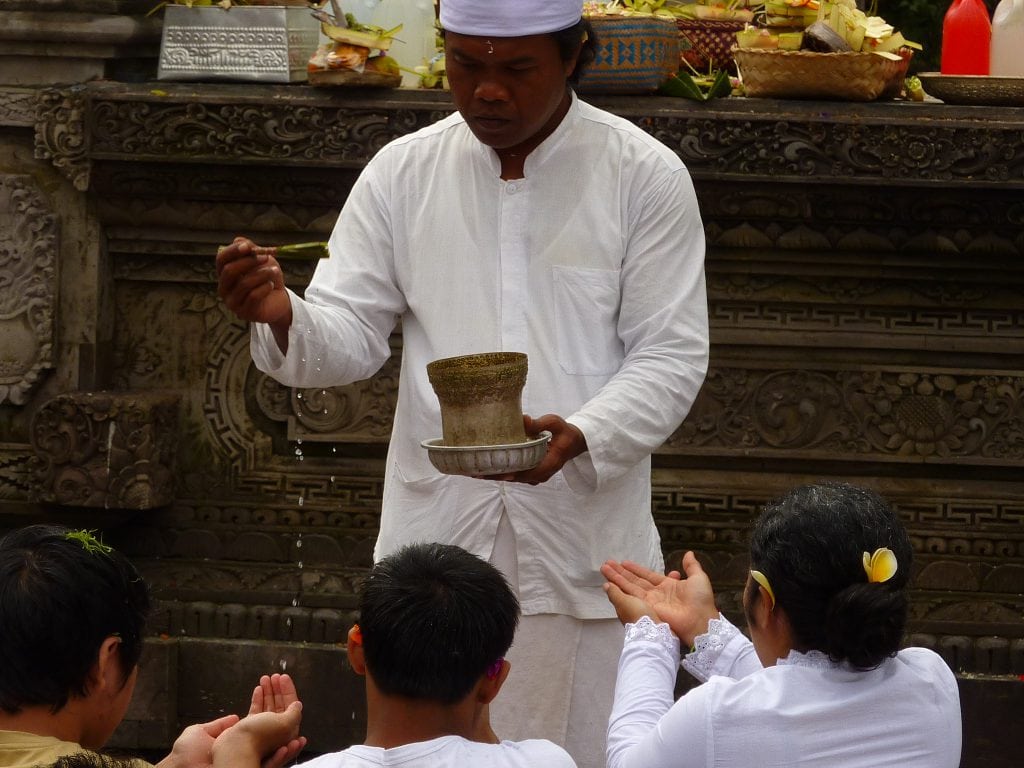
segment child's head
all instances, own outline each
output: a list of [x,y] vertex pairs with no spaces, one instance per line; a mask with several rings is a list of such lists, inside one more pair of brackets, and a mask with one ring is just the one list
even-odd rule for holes
[[360,627],[367,670],[379,690],[387,695],[452,704],[464,699],[480,679],[510,649],[518,621],[519,607],[517,599],[500,572],[492,565],[456,546],[434,543],[409,545],[376,563],[365,581],[360,595]]
[[[797,487],[780,500],[767,506],[755,524],[750,547],[751,568],[761,572],[770,584],[776,605],[785,612],[797,650],[820,650],[836,661],[846,661],[859,668],[873,668],[900,649],[908,611],[906,588],[911,571],[912,550],[908,534],[895,512],[875,492],[845,484],[819,484]],[[865,568],[864,553],[871,555],[881,548],[888,548],[895,557],[896,572],[884,581],[871,583]],[[757,584],[749,580],[745,604],[750,607],[760,594]]]
[[70,699],[87,696],[100,649],[108,639],[115,638],[123,685],[138,664],[143,642],[142,632],[149,605],[148,588],[129,561],[121,554],[102,544],[87,532],[49,525],[35,525],[11,532],[0,539],[0,667],[0,710],[14,716],[27,707],[45,707],[53,714],[63,709]]

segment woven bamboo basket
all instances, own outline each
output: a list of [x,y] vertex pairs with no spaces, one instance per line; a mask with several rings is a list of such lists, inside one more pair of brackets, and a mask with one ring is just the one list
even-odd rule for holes
[[820,53],[807,51],[787,51],[771,49],[734,48],[733,53],[746,95],[753,97],[869,101],[894,98],[899,95],[913,51],[907,47],[900,51],[901,59],[897,62],[869,52]]
[[679,69],[679,38],[675,20],[671,18],[635,15],[587,15],[597,38],[596,58],[585,71],[577,86],[578,92],[619,94],[652,92]]
[[680,39],[680,59],[699,71],[710,69],[734,69],[734,61],[732,50],[736,42],[736,32],[743,30],[747,23],[743,21],[708,19],[677,19]]

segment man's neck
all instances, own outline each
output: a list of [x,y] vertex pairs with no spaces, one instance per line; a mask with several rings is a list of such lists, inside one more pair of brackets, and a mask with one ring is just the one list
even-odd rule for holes
[[558,127],[565,118],[572,104],[572,92],[567,87],[564,97],[548,122],[539,132],[523,143],[508,148],[494,149],[501,164],[501,172],[500,177],[504,180],[512,180],[524,178],[526,157],[545,141]]
[[371,693],[368,686],[367,696],[368,714],[368,724],[365,745],[388,749],[413,743],[427,741],[445,736],[459,736],[469,740],[493,742],[497,741],[489,727],[486,708],[474,701],[472,695],[454,705],[445,705],[435,702],[408,699]]
[[80,744],[81,730],[74,718],[68,716],[68,706],[54,714],[48,706],[25,707],[16,714],[8,714],[0,711],[0,730],[21,732],[51,737],[64,741]]

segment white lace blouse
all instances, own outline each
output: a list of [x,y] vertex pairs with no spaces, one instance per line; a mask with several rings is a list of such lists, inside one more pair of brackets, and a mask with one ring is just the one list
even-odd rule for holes
[[960,762],[961,726],[957,679],[938,655],[923,648],[907,648],[874,670],[860,671],[830,661],[824,654],[792,652],[773,667],[762,668],[748,639],[724,618],[713,620],[683,662],[684,668],[705,682],[673,703],[673,690],[680,659],[679,641],[667,627],[645,618],[627,626],[608,731],[608,768],[779,768],[783,766],[939,768],[956,768]]

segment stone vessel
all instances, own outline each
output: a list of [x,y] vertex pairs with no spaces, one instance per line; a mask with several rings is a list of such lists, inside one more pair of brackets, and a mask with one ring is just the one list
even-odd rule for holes
[[427,364],[428,378],[440,402],[441,410],[443,445],[448,446],[485,446],[518,444],[526,441],[521,401],[521,393],[526,381],[528,363],[526,354],[515,352],[492,352],[440,359]]

